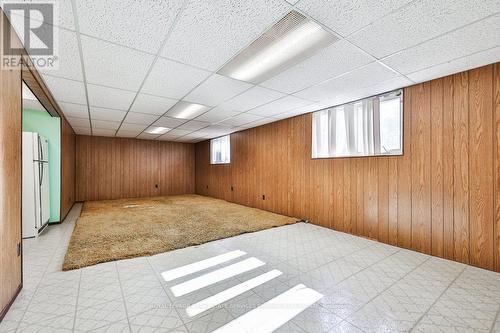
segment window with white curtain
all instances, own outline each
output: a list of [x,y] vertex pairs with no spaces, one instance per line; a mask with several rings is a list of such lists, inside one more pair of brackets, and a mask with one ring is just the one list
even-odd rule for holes
[[394,155],[403,155],[402,147],[403,93],[401,89],[393,92],[330,108],[313,113],[312,144],[312,158],[343,157]]
[[210,142],[210,160],[211,164],[226,164],[230,163],[230,151],[231,153],[230,144],[230,135],[225,136],[213,139]]

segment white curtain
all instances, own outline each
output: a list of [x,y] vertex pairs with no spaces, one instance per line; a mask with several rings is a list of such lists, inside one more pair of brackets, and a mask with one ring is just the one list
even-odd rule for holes
[[211,140],[211,164],[221,164],[230,163],[230,134],[222,137],[216,138]]
[[[390,99],[398,102],[392,104],[392,109],[383,105],[381,111],[381,98],[377,97],[367,98],[363,100],[319,111],[313,114],[312,143],[312,158],[380,155],[385,154],[402,154],[401,148],[397,144],[397,139],[401,137],[401,127],[399,123],[402,118],[402,105],[398,104],[402,100],[399,95],[391,95]],[[393,151],[386,150],[387,143],[380,141],[387,137],[387,141],[392,140],[393,144],[397,149]],[[390,129],[391,136],[381,135],[381,130]],[[388,116],[381,118],[381,112],[385,112]],[[395,109],[399,105],[400,109]]]

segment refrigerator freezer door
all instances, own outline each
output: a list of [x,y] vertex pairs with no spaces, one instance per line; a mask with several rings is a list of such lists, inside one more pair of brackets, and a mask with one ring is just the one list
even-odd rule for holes
[[50,215],[50,202],[49,179],[49,166],[47,162],[40,162],[41,173],[40,174],[40,185],[41,217],[41,225],[38,227],[41,227],[49,221]]
[[42,161],[48,162],[49,160],[49,150],[48,139],[40,135],[38,136],[38,140],[40,148],[39,159]]

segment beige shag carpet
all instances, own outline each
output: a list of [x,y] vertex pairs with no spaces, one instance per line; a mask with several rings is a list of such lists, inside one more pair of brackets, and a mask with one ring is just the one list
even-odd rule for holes
[[196,195],[181,195],[177,196],[85,202],[81,215],[76,223],[64,261],[63,270],[69,270],[115,260],[155,254],[246,233],[294,223],[297,219],[212,198]]

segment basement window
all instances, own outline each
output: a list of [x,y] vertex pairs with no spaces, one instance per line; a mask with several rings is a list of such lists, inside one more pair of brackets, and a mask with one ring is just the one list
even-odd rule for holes
[[403,93],[401,89],[392,92],[367,98],[313,113],[312,136],[312,158],[350,157],[373,156],[390,156],[403,154],[402,144],[403,130]]
[[210,144],[210,160],[211,164],[230,164],[230,151],[231,153],[230,144],[230,134],[222,137],[211,139]]

